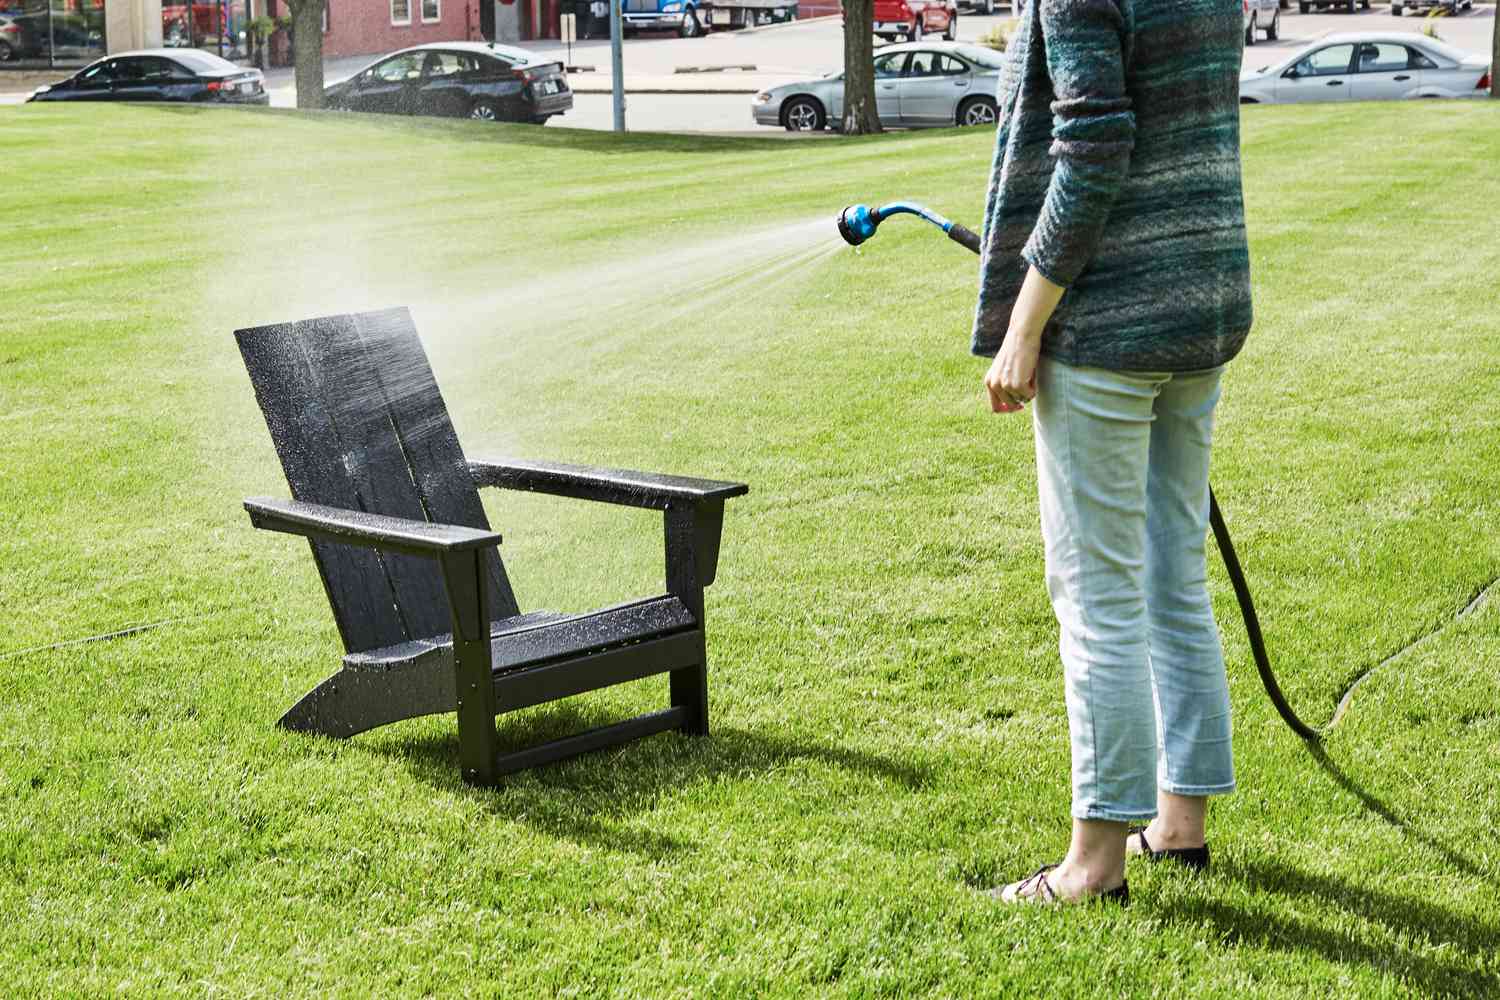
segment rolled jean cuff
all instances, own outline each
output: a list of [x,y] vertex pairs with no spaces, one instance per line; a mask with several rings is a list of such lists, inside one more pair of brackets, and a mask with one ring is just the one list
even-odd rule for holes
[[1225,784],[1205,785],[1190,785],[1167,782],[1158,782],[1159,790],[1176,795],[1195,797],[1203,797],[1230,794],[1236,790],[1236,784],[1233,780]]
[[1150,808],[1137,810],[1121,809],[1113,809],[1099,806],[1087,807],[1073,806],[1072,815],[1074,819],[1130,823],[1139,820],[1149,820],[1155,817],[1158,811],[1154,803]]

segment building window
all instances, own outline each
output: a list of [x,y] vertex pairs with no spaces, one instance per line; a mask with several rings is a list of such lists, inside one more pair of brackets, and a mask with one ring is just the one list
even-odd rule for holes
[[435,22],[441,20],[441,0],[421,0],[421,20],[424,22]]
[[390,0],[391,25],[409,25],[411,21],[410,0]]

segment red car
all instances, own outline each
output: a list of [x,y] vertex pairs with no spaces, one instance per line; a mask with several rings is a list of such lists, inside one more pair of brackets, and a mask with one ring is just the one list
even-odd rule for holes
[[911,41],[921,40],[925,35],[940,33],[945,40],[955,40],[958,16],[956,0],[874,0],[874,35],[893,42],[899,37]]

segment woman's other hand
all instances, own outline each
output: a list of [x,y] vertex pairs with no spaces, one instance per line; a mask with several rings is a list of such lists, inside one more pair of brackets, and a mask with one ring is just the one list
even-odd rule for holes
[[984,381],[992,409],[996,413],[1018,412],[1037,394],[1036,375],[1040,344],[1043,332],[1065,291],[1064,287],[1049,280],[1034,267],[1029,267],[1012,312],[1008,331]]
[[1036,394],[1036,373],[1041,335],[1012,330],[1007,335],[984,380],[992,411],[998,413],[1019,412]]

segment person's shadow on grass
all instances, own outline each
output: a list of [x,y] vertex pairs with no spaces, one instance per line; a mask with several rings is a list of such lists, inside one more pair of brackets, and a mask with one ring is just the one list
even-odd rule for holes
[[[1247,909],[1224,900],[1196,894],[1173,904],[1166,919],[1190,927],[1210,927],[1225,944],[1319,954],[1330,962],[1385,970],[1425,995],[1500,996],[1500,975],[1483,971],[1500,947],[1500,925],[1485,917],[1460,913],[1420,899],[1392,894],[1323,873],[1310,874],[1278,861],[1216,858],[1213,879],[1229,879],[1273,898],[1262,905]],[[1333,918],[1318,922],[1287,915],[1280,903],[1290,896],[1309,898],[1356,919],[1370,931],[1348,930]]]
[[[589,845],[659,858],[682,853],[694,845],[678,837],[631,822],[633,818],[651,811],[668,796],[692,790],[722,778],[752,780],[795,761],[805,761],[911,789],[928,786],[931,777],[926,766],[832,743],[716,725],[707,739],[666,733],[507,776],[495,788],[472,788],[460,782],[457,737],[452,731],[368,741],[368,750],[402,762],[418,779],[432,786],[472,798],[497,817],[521,821],[542,832]],[[501,721],[502,752],[564,736],[616,720],[572,705],[557,705],[526,720]]]

